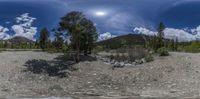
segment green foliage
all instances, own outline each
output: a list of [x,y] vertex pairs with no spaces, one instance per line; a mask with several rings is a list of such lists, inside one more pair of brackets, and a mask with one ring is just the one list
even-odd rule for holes
[[44,50],[47,48],[48,44],[49,30],[48,32],[47,28],[43,28],[40,33],[39,42],[40,47]]
[[[145,45],[145,41],[142,36],[143,35],[133,34],[129,34],[127,35],[119,36],[117,37],[102,41],[96,43],[97,46],[103,46],[104,49],[108,49],[112,50],[113,49],[128,48],[136,46],[140,46],[144,47]],[[148,40],[148,37],[147,38]]]
[[160,56],[169,56],[168,50],[164,47],[160,48],[159,48],[157,52],[158,52]]
[[62,20],[60,21],[58,30],[61,32],[68,32],[68,34],[70,37],[71,45],[74,51],[75,49],[76,53],[76,61],[78,62],[79,60],[80,52],[84,51],[84,54],[86,54],[90,53],[94,46],[93,44],[97,39],[97,35],[96,28],[93,23],[93,22],[86,18],[85,17],[81,12],[73,11],[69,13],[60,19]]
[[165,27],[164,23],[160,22],[158,28],[158,37],[162,39],[163,37],[164,39],[164,33]]
[[200,52],[200,42],[195,42],[197,41],[193,42],[190,44],[190,45],[182,47],[181,49],[186,52],[189,52],[196,53]]
[[147,53],[144,58],[145,58],[146,63],[147,62],[150,62],[154,60],[153,56],[151,55],[153,54]]
[[99,45],[95,47],[93,51],[97,53],[98,52],[104,51],[105,50],[104,46]]
[[62,49],[64,43],[63,34],[58,28],[58,30],[54,29],[53,28],[53,32],[55,32],[55,39],[52,43],[53,46],[56,47],[57,51],[58,50]]

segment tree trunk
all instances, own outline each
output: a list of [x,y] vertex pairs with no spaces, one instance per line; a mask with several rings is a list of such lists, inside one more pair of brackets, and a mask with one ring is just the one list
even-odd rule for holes
[[88,45],[85,45],[84,51],[84,55],[87,56],[88,54]]
[[76,61],[77,63],[80,62],[80,45],[79,41],[77,41],[76,48]]
[[89,51],[88,54],[92,54],[92,49],[93,48],[89,47]]

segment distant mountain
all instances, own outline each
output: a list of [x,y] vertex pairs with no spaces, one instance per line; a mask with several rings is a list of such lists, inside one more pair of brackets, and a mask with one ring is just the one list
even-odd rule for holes
[[145,40],[147,40],[151,37],[149,36],[148,36],[141,34],[127,34],[129,35],[124,35],[115,37],[107,40],[97,42],[97,43],[95,44],[100,45],[113,49],[119,48],[123,46],[123,44],[130,46],[136,45],[140,45],[144,46],[145,44]]
[[29,43],[33,43],[35,42],[25,37],[19,36],[15,36],[17,37],[13,37],[13,38],[6,40],[12,43],[25,43],[25,42]]

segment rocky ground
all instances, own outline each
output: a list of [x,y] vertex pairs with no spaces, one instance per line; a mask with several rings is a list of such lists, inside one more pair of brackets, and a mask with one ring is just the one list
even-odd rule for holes
[[145,63],[140,65],[132,65],[121,68],[112,69],[112,65],[106,64],[100,60],[90,57],[84,57],[81,63],[75,64],[72,62],[63,62],[63,58],[62,54],[50,54],[43,52],[31,51],[5,52],[0,52],[0,97],[66,97],[75,97],[75,99],[78,97],[93,97],[89,99],[98,99],[94,97],[124,97],[122,96],[131,97],[200,97],[200,54],[182,53],[170,53],[170,56],[164,57],[155,57],[155,61],[149,63]]

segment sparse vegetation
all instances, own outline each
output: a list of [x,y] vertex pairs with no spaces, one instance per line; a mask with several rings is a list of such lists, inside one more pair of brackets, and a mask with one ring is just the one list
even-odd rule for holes
[[160,48],[159,48],[157,52],[158,52],[160,56],[168,56],[169,55],[168,50],[164,47]]
[[154,60],[153,56],[151,55],[153,54],[147,53],[144,58],[145,58],[146,63],[147,62],[150,62]]

